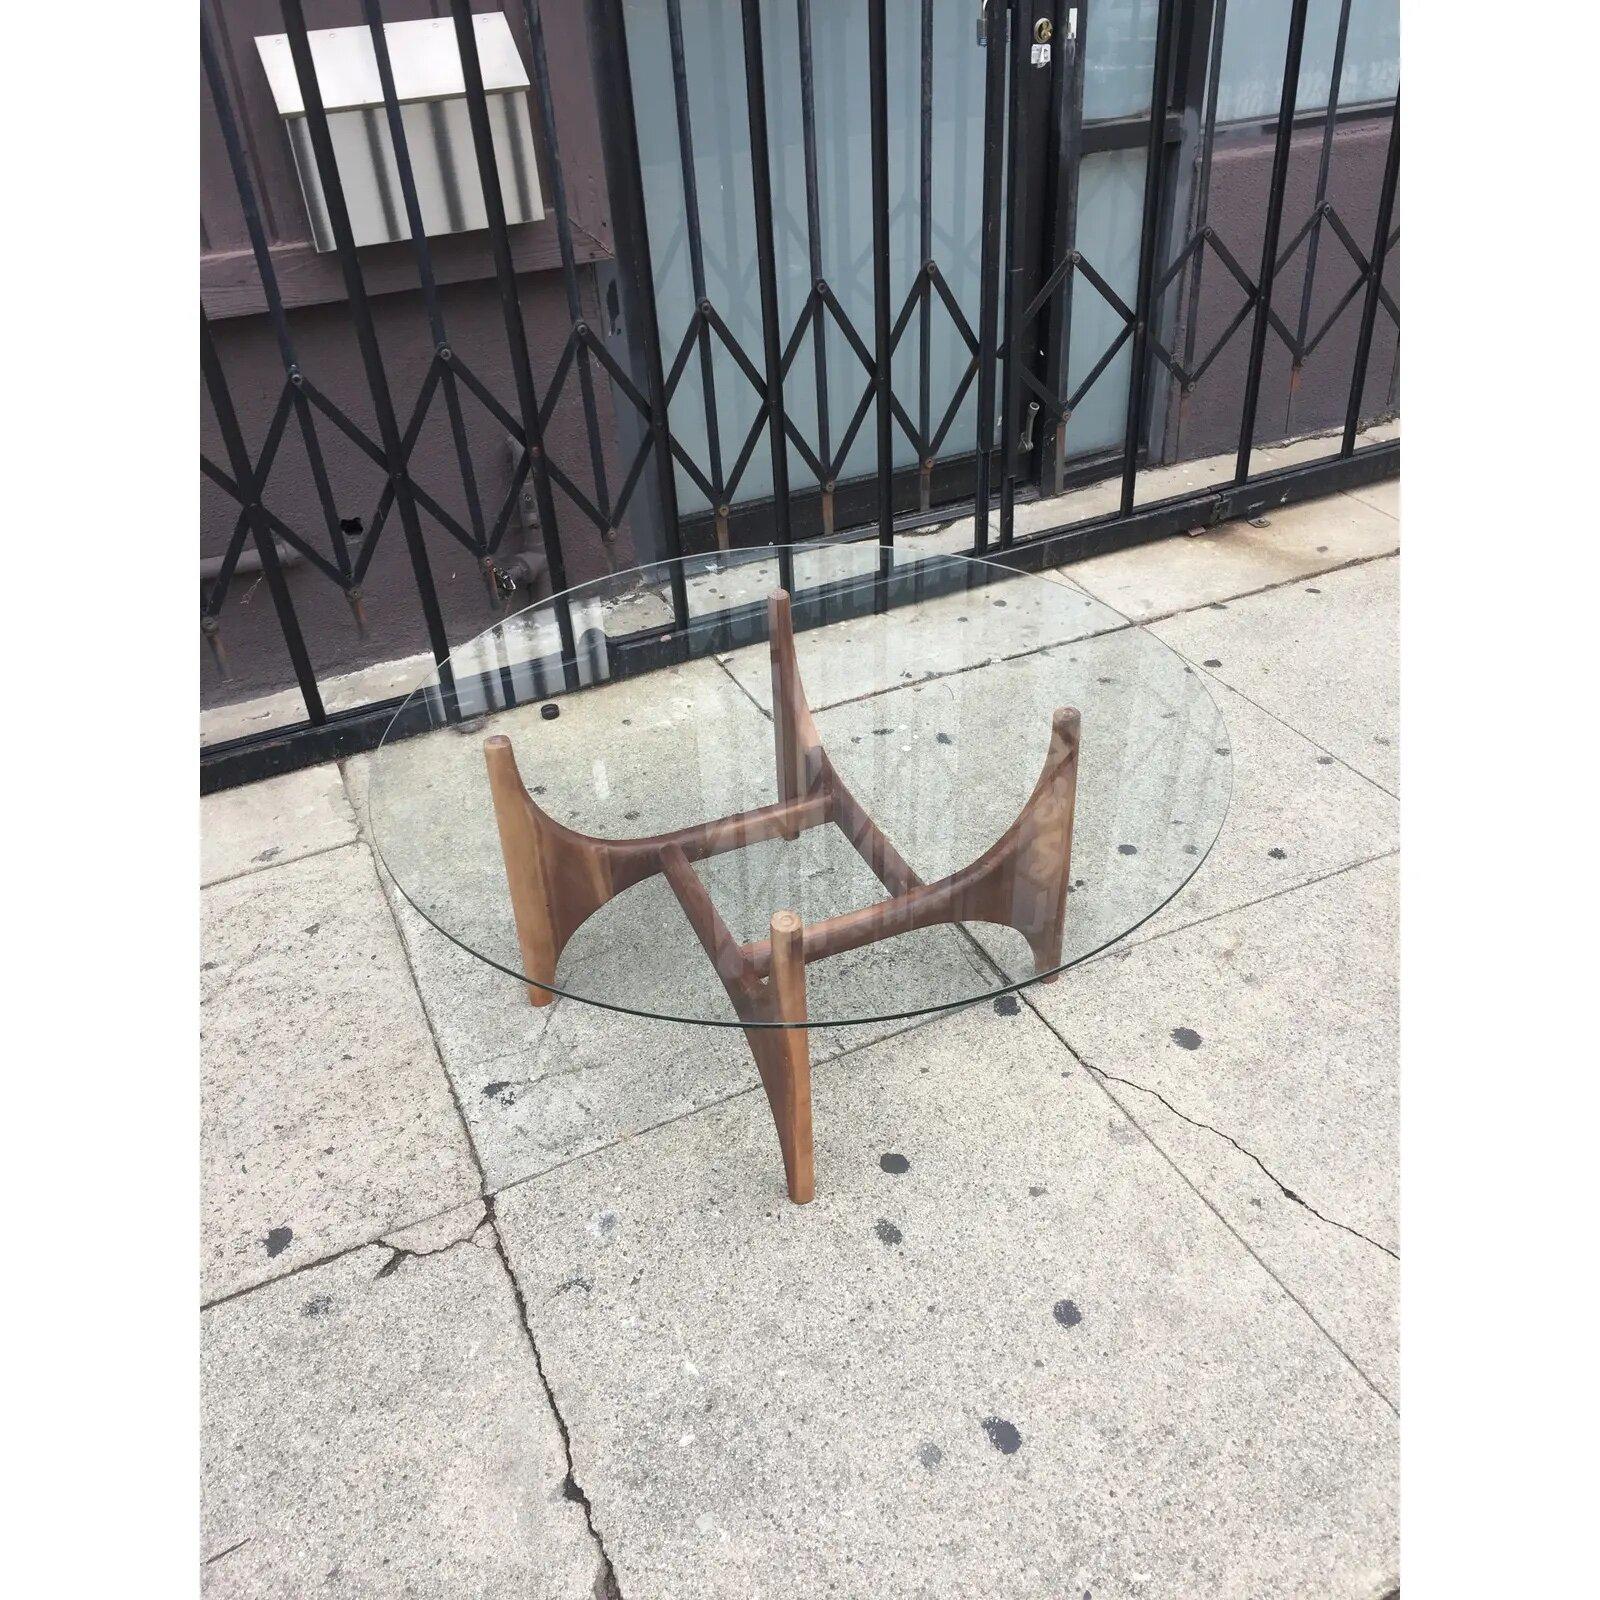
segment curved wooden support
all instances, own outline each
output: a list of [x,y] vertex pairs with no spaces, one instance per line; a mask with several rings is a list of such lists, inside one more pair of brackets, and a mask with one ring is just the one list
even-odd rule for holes
[[831,793],[833,775],[800,682],[793,632],[790,596],[780,589],[768,597],[769,644],[777,786],[780,801],[794,801],[815,793]]
[[828,801],[829,815],[891,894],[902,894],[922,882],[850,792],[824,750],[800,679],[794,641],[790,595],[779,589],[768,600],[769,640],[779,799],[824,796]]
[[484,749],[517,932],[532,1004],[545,1005],[557,997],[553,988],[556,965],[567,943],[585,921],[618,893],[661,871],[661,850],[674,845],[689,861],[697,860],[777,837],[793,837],[828,820],[828,802],[822,797],[764,807],[662,834],[631,840],[610,840],[578,832],[557,822],[532,799],[522,780],[509,739],[497,734],[485,740]]
[[670,844],[661,851],[662,870],[718,974],[741,1021],[766,1094],[778,1134],[790,1199],[806,1204],[815,1196],[810,1088],[810,1069],[801,917],[791,910],[774,913],[770,922],[770,976],[758,978],[742,949],[732,938],[700,880],[679,848]]
[[[564,827],[535,804],[521,779],[510,743],[502,734],[485,740],[485,756],[530,1002],[542,1006],[556,998],[555,973],[563,949],[582,923],[623,890],[657,873],[665,876],[729,996],[754,1056],[775,1122],[791,1200],[810,1201],[814,1187],[805,965],[876,941],[945,922],[982,921],[1014,927],[1025,937],[1045,982],[1060,964],[1068,888],[1080,737],[1080,713],[1067,707],[1053,713],[1049,751],[1032,794],[1011,826],[969,866],[931,884],[924,883],[852,795],[827,756],[800,682],[789,595],[780,590],[768,599],[778,802],[676,831],[630,840],[606,840]],[[793,910],[773,914],[768,939],[746,946],[734,941],[692,866],[694,861],[771,838],[796,839],[802,831],[831,821],[839,827],[890,893],[884,901],[806,926]]]
[[[1075,708],[1060,708],[1053,714],[1051,739],[1043,770],[1028,801],[1007,831],[969,866],[931,884],[922,884],[875,904],[806,926],[803,952],[810,963],[890,937],[946,922],[981,921],[1014,927],[1028,941],[1039,974],[1049,983],[1060,963],[1068,887],[1081,719]],[[771,959],[767,941],[741,947],[757,976],[765,976]]]

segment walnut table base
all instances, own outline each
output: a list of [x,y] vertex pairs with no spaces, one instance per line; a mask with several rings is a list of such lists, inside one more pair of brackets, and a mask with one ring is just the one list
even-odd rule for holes
[[[919,877],[853,797],[824,750],[800,682],[788,595],[780,590],[768,598],[778,803],[663,834],[632,840],[606,840],[567,829],[535,804],[520,777],[510,742],[503,734],[485,740],[485,754],[530,1002],[543,1006],[556,998],[556,967],[565,944],[585,920],[620,892],[657,873],[665,877],[722,981],[742,1023],[772,1109],[791,1200],[804,1204],[815,1195],[805,965],[936,923],[979,921],[1011,926],[1027,939],[1041,975],[1059,967],[1069,876],[1080,732],[1077,709],[1055,710],[1044,768],[1028,801],[1001,837],[966,868],[929,884]],[[735,942],[691,865],[695,860],[830,823],[839,827],[889,892],[875,904],[807,925],[792,909],[772,913],[769,938],[748,945]]]

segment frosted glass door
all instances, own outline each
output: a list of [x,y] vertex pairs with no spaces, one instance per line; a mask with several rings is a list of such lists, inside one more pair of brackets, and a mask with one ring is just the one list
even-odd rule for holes
[[[627,0],[628,41],[663,359],[669,375],[696,306],[694,221],[705,295],[758,369],[763,365],[740,6],[729,0]],[[867,19],[861,0],[765,0],[761,8],[781,338],[786,346],[813,288],[813,260],[868,350],[873,344],[872,233]],[[985,51],[976,44],[974,3],[935,0],[931,33],[931,253],[971,328],[978,324]],[[713,336],[708,381],[698,352],[689,356],[668,410],[674,435],[733,505],[772,494],[768,435],[761,429],[740,472],[739,455],[757,420],[759,399],[735,357]],[[921,0],[887,0],[891,304],[896,317],[913,289],[922,259],[921,127],[923,28]],[[842,329],[826,318],[819,361],[815,322],[796,351],[783,392],[788,415],[819,458],[838,459],[869,378]],[[940,425],[970,363],[970,351],[935,294],[930,321],[926,400],[923,393],[921,316],[914,311],[892,358],[893,392],[919,427]],[[839,481],[875,472],[875,434],[869,409],[840,462]],[[974,448],[976,384],[968,383],[940,456],[970,454]],[[816,214],[808,208],[805,127],[809,78],[816,167]],[[818,489],[815,472],[791,445],[788,467],[792,495]],[[678,503],[686,515],[708,509],[708,497],[679,466]],[[896,425],[892,460],[897,469],[918,464],[913,441]],[[809,23],[811,71],[802,73],[801,24]],[[696,194],[691,206],[683,175],[686,142]]]

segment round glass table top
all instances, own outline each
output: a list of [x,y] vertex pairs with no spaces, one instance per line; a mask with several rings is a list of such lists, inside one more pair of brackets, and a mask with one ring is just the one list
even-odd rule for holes
[[[514,614],[460,648],[404,701],[371,762],[368,807],[372,841],[398,889],[433,927],[473,955],[544,992],[653,1017],[717,1025],[752,1025],[739,985],[768,981],[780,923],[803,925],[805,1012],[811,1028],[910,1017],[999,995],[1088,958],[1152,916],[1181,890],[1215,842],[1228,806],[1232,771],[1225,723],[1200,674],[1167,646],[1058,572],[1042,577],[920,548],[905,536],[881,569],[877,544],[810,544],[686,558],[609,575]],[[792,672],[779,665],[792,611]]]

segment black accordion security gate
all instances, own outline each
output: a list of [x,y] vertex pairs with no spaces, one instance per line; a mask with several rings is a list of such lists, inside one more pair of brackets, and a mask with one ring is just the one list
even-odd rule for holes
[[[365,578],[385,536],[398,526],[430,652],[442,664],[451,646],[434,572],[441,540],[479,563],[492,596],[506,589],[507,531],[531,488],[551,590],[566,588],[570,542],[581,533],[609,544],[626,524],[647,530],[659,557],[824,536],[877,541],[877,575],[845,593],[796,595],[795,624],[914,601],[919,590],[896,576],[892,547],[910,529],[972,515],[971,553],[1024,570],[1369,482],[1398,471],[1398,441],[1356,447],[1376,327],[1399,310],[1383,279],[1397,240],[1398,98],[1370,235],[1359,238],[1329,195],[1329,169],[1353,7],[1339,0],[1326,106],[1297,110],[1310,0],[1282,0],[1286,36],[1258,251],[1250,251],[1210,219],[1228,0],[1159,0],[1144,114],[1084,121],[1084,43],[1096,28],[1097,0],[979,0],[917,5],[921,55],[914,126],[918,233],[915,269],[893,284],[888,4],[865,0],[869,316],[852,315],[825,267],[813,0],[791,0],[805,209],[799,238],[775,219],[771,129],[773,0],[727,0],[737,17],[755,295],[745,338],[709,286],[681,0],[665,0],[667,59],[632,60],[625,0],[588,5],[588,59],[556,65],[593,74],[599,104],[618,316],[609,332],[586,317],[539,0],[515,0],[531,57],[531,102],[570,325],[546,371],[534,371],[470,0],[449,0],[512,387],[503,395],[451,340],[377,0],[360,0],[382,87],[381,103],[431,351],[415,393],[393,392],[300,0],[282,0],[282,13],[374,428],[355,418],[301,362],[216,38],[203,18],[202,61],[280,361],[282,387],[260,439],[247,440],[212,322],[201,308],[202,374],[222,461],[202,456],[202,470],[235,507],[221,568],[202,586],[202,630],[220,660],[230,586],[248,547],[260,569],[306,711],[302,722],[202,750],[202,787],[208,790],[374,747],[399,702],[328,710],[283,556],[342,591],[359,626]],[[963,304],[940,260],[929,216],[935,183],[933,29],[959,26],[981,54],[981,146],[975,303]],[[1318,460],[1254,473],[1268,351],[1287,351],[1294,379],[1333,327],[1356,328],[1341,437]],[[1140,503],[1140,475],[1164,409],[1184,405],[1228,351],[1245,352],[1232,473],[1201,491]],[[652,241],[634,100],[644,69],[670,82],[691,310],[665,331],[659,238]],[[1086,155],[1114,150],[1142,163],[1136,272],[1129,293],[1078,239],[1079,174]],[[623,676],[761,635],[760,614],[690,615],[680,569],[673,568],[674,633],[608,639],[608,673]],[[1088,459],[1068,457],[1074,414],[1119,360],[1127,372],[1120,444]],[[1102,516],[1018,533],[1016,506],[1096,477],[1117,480],[1117,507]],[[273,508],[273,469],[289,436],[302,442],[320,527],[296,525]],[[419,435],[436,410],[447,419],[464,517],[412,468]],[[380,485],[365,516],[346,517],[319,429],[368,460]],[[514,443],[510,492],[484,495],[467,441],[478,411]],[[1313,137],[1318,173],[1309,217],[1285,237],[1284,218],[1296,128]],[[1226,274],[1241,302],[1221,331],[1200,337],[1197,313],[1204,274]],[[1092,295],[1113,327],[1105,348],[1070,353],[1075,301]],[[561,405],[581,406],[586,449],[575,463],[548,447],[552,419]],[[935,318],[955,354],[947,393],[935,393],[929,371]],[[717,383],[745,385],[747,412],[725,438]],[[550,667],[573,682],[577,652],[570,615],[558,606],[563,659]],[[1294,307],[1274,304],[1273,285],[1297,257],[1302,290]],[[1340,273],[1334,306],[1313,313],[1314,281]],[[771,476],[767,493],[738,495],[755,461]],[[836,409],[841,364],[859,387]],[[799,271],[805,292],[779,294]]]

